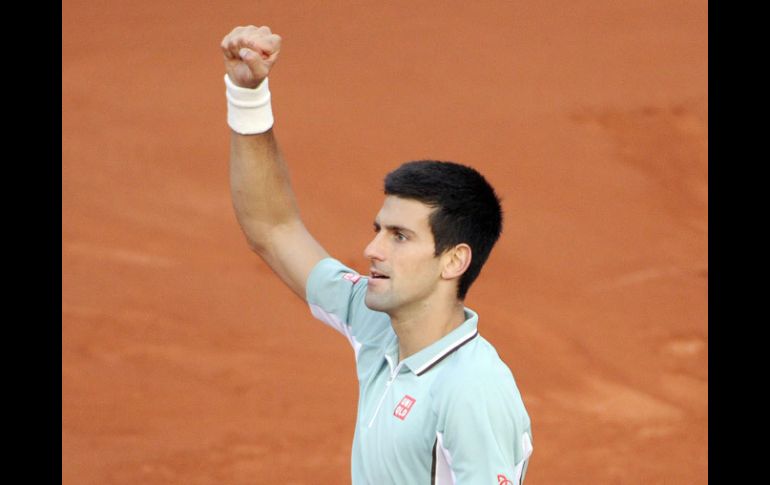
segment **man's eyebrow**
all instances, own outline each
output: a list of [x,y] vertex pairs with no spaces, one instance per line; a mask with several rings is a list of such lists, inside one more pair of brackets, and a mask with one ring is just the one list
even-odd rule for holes
[[[385,225],[384,227],[388,230],[394,232],[404,232],[409,233],[416,236],[416,232],[412,230],[402,226],[394,225]],[[378,229],[382,226],[375,220],[373,224],[376,229]]]

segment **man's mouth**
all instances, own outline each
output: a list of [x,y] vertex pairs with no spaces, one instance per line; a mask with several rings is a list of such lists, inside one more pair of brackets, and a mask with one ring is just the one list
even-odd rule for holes
[[383,274],[372,269],[370,269],[370,277],[373,279],[389,279],[389,277]]

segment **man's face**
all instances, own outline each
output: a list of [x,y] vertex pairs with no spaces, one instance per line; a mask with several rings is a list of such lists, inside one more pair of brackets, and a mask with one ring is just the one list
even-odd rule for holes
[[435,246],[428,218],[434,209],[418,201],[388,195],[374,221],[375,237],[365,249],[364,255],[370,262],[370,273],[365,302],[370,309],[389,313],[406,308],[422,301],[435,291],[441,278],[440,258],[434,256]]

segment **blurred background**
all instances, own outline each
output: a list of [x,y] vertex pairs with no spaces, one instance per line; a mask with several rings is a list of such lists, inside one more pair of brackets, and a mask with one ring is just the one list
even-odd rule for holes
[[479,328],[513,372],[531,418],[535,449],[527,476],[527,484],[707,483],[708,415],[707,289],[708,283],[708,5],[706,1],[367,1],[93,2],[65,0],[62,4],[62,480],[66,484],[347,483],[357,400],[353,353],[345,339],[318,320],[247,247],[230,204],[224,68],[218,42],[236,25],[267,25],[283,37],[282,55],[270,76],[276,135],[283,149],[306,226],[333,256],[361,272],[369,268],[362,251],[371,236],[371,221],[381,205],[383,176],[404,161],[425,158],[451,160],[477,167],[503,196],[504,233],[465,303],[480,314]]

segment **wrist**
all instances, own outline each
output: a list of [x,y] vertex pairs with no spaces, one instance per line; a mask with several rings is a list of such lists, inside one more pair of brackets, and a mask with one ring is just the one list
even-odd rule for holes
[[268,131],[273,125],[274,121],[271,105],[271,97],[267,76],[263,79],[257,87],[253,89],[245,88],[235,85],[226,73],[225,75],[226,93],[228,108],[227,118],[228,124],[233,131],[243,135],[258,134]]

